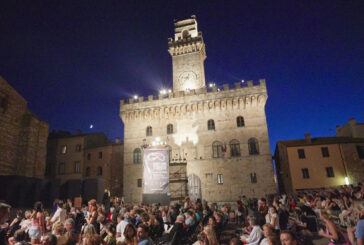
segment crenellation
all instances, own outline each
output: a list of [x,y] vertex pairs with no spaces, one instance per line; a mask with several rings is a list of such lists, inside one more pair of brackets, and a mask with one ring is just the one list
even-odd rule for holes
[[223,84],[223,89],[224,91],[228,91],[229,89],[229,84]]
[[148,97],[148,101],[153,101],[154,96],[153,95],[149,95]]
[[250,80],[248,81],[247,82],[247,86],[249,87],[253,87],[253,82],[254,81]]
[[234,84],[236,89],[242,88],[241,87],[241,83],[239,82],[235,82]]

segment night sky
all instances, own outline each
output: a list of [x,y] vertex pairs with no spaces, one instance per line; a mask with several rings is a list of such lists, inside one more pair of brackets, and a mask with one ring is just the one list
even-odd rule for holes
[[206,82],[213,82],[220,86],[225,83],[232,84],[240,80],[256,80],[266,78],[269,97],[266,107],[267,118],[272,151],[277,140],[302,138],[305,132],[311,132],[313,137],[335,135],[335,126],[345,124],[349,118],[354,117],[360,122],[364,122],[364,1],[347,0],[309,1],[257,1],[166,1],[141,0],[135,1],[116,1],[106,0],[88,1],[74,0],[70,1],[0,0],[0,75],[6,80],[28,101],[30,109],[39,117],[49,122],[51,129],[75,131],[80,128],[83,132],[105,132],[110,139],[123,135],[123,127],[119,114],[119,100],[136,94],[145,96],[158,93],[159,88],[172,88],[172,69],[171,58],[167,50],[167,39],[173,36],[173,20],[187,18],[194,14],[197,18],[199,30],[203,33],[207,56],[205,62]]

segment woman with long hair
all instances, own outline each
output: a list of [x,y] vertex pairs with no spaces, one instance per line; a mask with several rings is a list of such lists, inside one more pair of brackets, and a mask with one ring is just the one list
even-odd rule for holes
[[335,225],[331,218],[331,216],[329,212],[324,210],[322,210],[320,214],[320,219],[325,223],[326,227],[326,231],[320,230],[318,234],[321,236],[328,238],[331,242],[330,241],[329,245],[334,245],[332,244],[339,245],[349,245],[351,244],[346,238],[340,229],[340,228]]
[[43,206],[41,202],[36,202],[34,206],[34,208],[33,212],[31,216],[32,222],[28,232],[31,239],[31,244],[39,244],[41,240],[41,237],[45,235],[45,221],[43,211]]
[[127,224],[124,231],[124,238],[125,236],[124,243],[127,245],[137,245],[138,241],[137,240],[137,232],[135,227],[131,224]]
[[85,245],[96,245],[105,244],[101,237],[101,236],[98,235],[95,228],[92,224],[88,224],[87,226],[86,224],[84,231],[82,240],[82,244]]
[[95,199],[93,199],[88,202],[88,215],[85,219],[87,223],[88,224],[92,224],[94,228],[98,231],[97,219],[98,215],[97,207],[97,203]]

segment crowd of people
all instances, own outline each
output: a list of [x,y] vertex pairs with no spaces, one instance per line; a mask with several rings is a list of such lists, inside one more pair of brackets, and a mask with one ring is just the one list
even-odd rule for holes
[[364,245],[364,189],[360,183],[356,186],[350,185],[324,189],[277,195],[256,199],[242,196],[234,203],[219,205],[200,200],[192,201],[187,196],[181,204],[174,204],[170,206],[124,203],[122,199],[111,198],[99,203],[95,200],[90,200],[87,205],[76,208],[70,198],[66,201],[56,200],[52,209],[44,209],[42,202],[35,202],[33,210],[20,210],[10,211],[11,207],[4,202],[0,203],[0,244],[18,245],[25,244],[76,245],[140,245],[163,244],[177,245],[184,244],[207,245],[229,244],[270,245],[312,244],[312,239],[319,237],[326,238],[327,244],[334,245]]

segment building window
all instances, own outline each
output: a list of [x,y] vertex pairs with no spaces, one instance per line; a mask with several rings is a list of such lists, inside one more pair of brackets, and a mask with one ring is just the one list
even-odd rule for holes
[[309,177],[309,172],[307,168],[303,168],[302,170],[301,168],[302,174],[304,179],[308,179]]
[[209,121],[208,119],[208,130],[215,130],[215,125],[214,120],[210,119]]
[[142,187],[142,179],[137,179],[137,187]]
[[255,138],[250,138],[248,141],[249,154],[252,155],[258,155],[259,153],[259,147],[258,140]]
[[325,157],[329,157],[329,152],[328,147],[321,147],[322,156]]
[[102,159],[102,155],[103,156],[102,152],[98,152],[98,158],[101,159]]
[[221,174],[217,174],[217,184],[223,184],[223,175]]
[[76,147],[75,151],[77,152],[81,152],[82,150],[82,145],[81,144],[77,144]]
[[87,160],[91,160],[91,153],[88,153],[87,156]]
[[257,183],[257,178],[256,173],[250,173],[251,183]]
[[89,177],[91,175],[91,171],[90,167],[87,167],[86,170],[86,174],[85,172],[86,177]]
[[149,125],[146,129],[146,136],[152,136],[152,127],[150,126]]
[[298,149],[298,155],[299,159],[305,159],[305,153],[304,149]]
[[241,156],[240,151],[240,142],[238,140],[234,139],[232,140],[231,140],[229,144],[230,146],[231,153],[231,157],[237,157]]
[[221,142],[217,141],[215,141],[212,145],[213,154],[213,158],[221,158],[223,155],[223,146]]
[[59,166],[58,173],[61,174],[65,174],[65,163],[60,163]]
[[237,127],[244,127],[245,125],[244,118],[242,116],[238,116],[237,119]]
[[364,146],[356,145],[358,146],[356,146],[359,159],[364,159]]
[[141,154],[141,150],[140,148],[136,148],[133,153],[133,162],[134,164],[138,164],[141,163],[142,158]]
[[81,162],[77,161],[75,162],[74,163],[74,172],[76,173],[80,173],[80,163]]
[[102,176],[103,172],[103,169],[100,165],[97,169],[97,176]]
[[326,169],[327,177],[331,178],[334,177],[335,177],[334,172],[332,167],[327,167]]
[[61,146],[61,152],[60,150],[61,154],[66,154],[67,152],[67,147],[68,146],[65,145]]
[[167,134],[173,134],[173,125],[172,124],[168,124],[167,127]]

